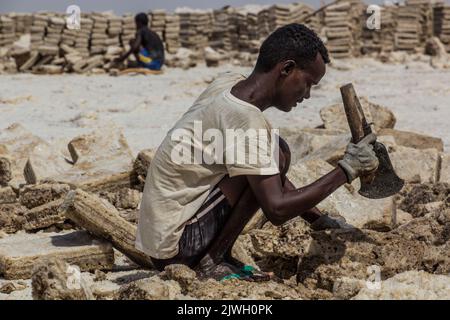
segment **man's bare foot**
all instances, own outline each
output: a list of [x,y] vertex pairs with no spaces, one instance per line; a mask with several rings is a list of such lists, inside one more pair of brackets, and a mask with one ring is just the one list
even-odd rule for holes
[[259,270],[251,266],[245,264],[237,259],[233,257],[230,251],[229,251],[225,254],[224,258],[226,262],[235,266],[239,269],[242,274],[246,275],[247,279],[246,280],[258,282],[268,281],[272,279],[273,275],[273,273],[266,273]]
[[211,278],[219,281],[228,276],[239,273],[239,268],[228,263],[224,261],[219,261],[215,262],[209,255],[206,255],[200,262],[195,269],[198,275],[199,279],[207,279]]
[[247,266],[238,260],[234,258],[228,253],[220,262],[216,262],[208,255],[202,259],[196,269],[197,272],[200,279],[205,279],[212,278],[218,281],[233,278],[253,282],[267,281],[271,279],[271,274],[264,273],[250,266]]

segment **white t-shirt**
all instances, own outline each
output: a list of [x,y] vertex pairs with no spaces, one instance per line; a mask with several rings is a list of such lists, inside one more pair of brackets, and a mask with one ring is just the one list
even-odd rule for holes
[[[140,214],[136,239],[136,248],[150,256],[159,259],[167,259],[175,256],[178,252],[178,243],[187,221],[193,217],[216,184],[227,174],[231,177],[241,175],[269,175],[278,174],[278,146],[271,126],[258,108],[233,96],[230,92],[231,87],[246,77],[238,74],[228,72],[221,75],[214,81],[209,86],[168,133],[156,152],[148,171],[140,209]],[[267,155],[266,159],[259,155]],[[243,157],[239,150],[244,151]]]

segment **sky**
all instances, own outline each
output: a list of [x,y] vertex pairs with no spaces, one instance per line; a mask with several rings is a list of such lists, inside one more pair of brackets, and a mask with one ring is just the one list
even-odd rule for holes
[[[220,8],[226,5],[230,5],[236,7],[248,4],[264,4],[285,3],[300,2],[308,4],[316,8],[320,7],[321,0],[227,0],[135,0],[45,0],[0,0],[0,12],[24,12],[47,11],[65,12],[67,7],[73,4],[79,6],[82,12],[99,11],[105,11],[112,10],[119,15],[128,12],[134,13],[141,11],[147,11],[151,9],[166,9],[171,11],[178,7],[185,6],[202,9],[211,8]],[[379,4],[383,0],[364,0],[368,3]],[[332,0],[323,0],[324,3],[328,3]]]

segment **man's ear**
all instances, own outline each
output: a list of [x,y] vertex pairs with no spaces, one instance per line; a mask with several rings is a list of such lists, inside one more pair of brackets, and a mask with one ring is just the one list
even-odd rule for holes
[[288,61],[283,62],[281,71],[281,75],[286,76],[288,75],[295,69],[296,65],[295,61],[291,60],[286,60]]

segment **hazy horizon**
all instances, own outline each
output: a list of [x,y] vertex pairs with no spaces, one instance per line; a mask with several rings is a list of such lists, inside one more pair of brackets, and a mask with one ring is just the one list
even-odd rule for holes
[[[226,5],[230,5],[234,7],[238,7],[248,4],[258,4],[263,5],[267,4],[300,2],[310,5],[315,8],[320,7],[321,2],[328,3],[332,0],[305,0],[301,1],[279,0],[214,0],[204,1],[194,0],[188,1],[184,0],[174,0],[170,1],[164,0],[155,0],[151,1],[145,0],[134,0],[130,1],[116,0],[99,0],[95,1],[89,0],[74,0],[70,1],[62,0],[58,1],[46,0],[37,0],[33,1],[17,0],[12,1],[0,0],[0,12],[28,12],[45,11],[64,12],[69,5],[77,5],[81,8],[82,12],[101,11],[107,11],[111,10],[117,14],[121,14],[129,12],[135,12],[146,11],[154,9],[164,9],[172,11],[176,8],[185,6],[199,9],[220,8]],[[365,0],[366,3],[381,4],[384,0]],[[446,0],[448,3],[450,0]]]

